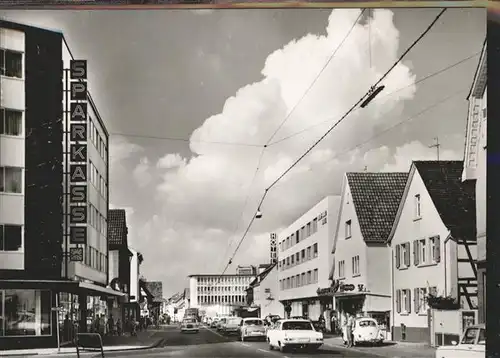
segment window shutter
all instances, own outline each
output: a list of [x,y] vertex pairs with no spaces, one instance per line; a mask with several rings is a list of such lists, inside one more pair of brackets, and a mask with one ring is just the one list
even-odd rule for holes
[[438,264],[440,261],[440,238],[441,237],[437,236],[434,238],[435,242],[435,248],[434,246],[435,254],[435,259]]
[[420,241],[416,240],[414,241],[413,242],[413,249],[414,265],[417,266],[419,265],[419,258],[418,254],[419,248],[419,242]]
[[407,309],[407,313],[411,313],[411,290],[409,289],[407,290],[407,294],[406,298],[407,300],[406,305]]
[[400,313],[401,311],[401,290],[396,290],[396,307],[397,313]]
[[411,247],[409,242],[405,243],[405,245],[406,249],[405,250],[405,264],[407,267],[410,266],[410,253]]
[[418,313],[420,311],[419,302],[419,290],[418,288],[414,288],[414,308],[416,313]]
[[396,268],[399,269],[401,265],[400,259],[401,257],[400,253],[401,249],[400,245],[396,245]]

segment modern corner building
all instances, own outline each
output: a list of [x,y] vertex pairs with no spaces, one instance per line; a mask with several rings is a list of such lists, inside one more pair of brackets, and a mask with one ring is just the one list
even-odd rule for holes
[[276,314],[295,316],[306,316],[316,321],[324,311],[332,308],[332,296],[322,295],[322,288],[330,287],[329,278],[333,258],[332,254],[333,242],[340,202],[340,196],[328,196],[320,202],[278,235],[278,271],[279,289],[278,298],[284,307],[284,311]]
[[[69,341],[76,331],[85,332],[88,324],[98,314],[106,314],[107,304],[101,298],[124,295],[108,287],[108,247],[106,227],[108,207],[108,134],[97,109],[86,88],[86,76],[80,77],[75,86],[74,78],[86,73],[86,66],[69,70],[73,57],[61,32],[0,20],[0,348],[57,347],[58,327],[61,341]],[[78,122],[74,121],[72,109],[79,115]],[[80,96],[75,96],[74,87],[78,87]],[[85,106],[87,111],[79,111]]]

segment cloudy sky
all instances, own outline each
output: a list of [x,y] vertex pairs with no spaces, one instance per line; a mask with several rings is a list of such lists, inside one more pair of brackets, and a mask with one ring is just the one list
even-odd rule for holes
[[[75,56],[88,60],[90,90],[111,133],[111,206],[128,209],[129,243],[145,255],[142,271],[147,280],[163,280],[165,297],[185,288],[187,275],[195,273],[221,273],[250,219],[265,189],[351,106],[356,102],[433,20],[440,9],[418,9],[378,10],[365,13],[312,87],[313,81],[354,24],[361,10],[297,9],[275,10],[161,11],[1,11],[0,15],[6,19],[62,30]],[[343,172],[352,171],[408,170],[411,159],[436,159],[436,150],[428,147],[439,136],[441,159],[463,159],[467,97],[485,34],[485,9],[449,9],[430,32],[391,73],[384,82],[386,88],[371,105],[350,115],[313,151],[269,192],[262,207],[263,218],[255,222],[229,270],[234,271],[236,264],[255,264],[268,262],[269,234],[289,224],[326,195],[339,193]],[[266,143],[259,169],[255,175],[257,164]],[[442,70],[467,58],[457,66]]]

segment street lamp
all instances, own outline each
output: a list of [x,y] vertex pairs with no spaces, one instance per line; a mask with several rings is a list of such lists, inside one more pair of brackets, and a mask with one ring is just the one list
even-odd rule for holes
[[261,208],[259,208],[256,213],[255,216],[256,219],[261,219],[262,217],[262,213],[260,209]]
[[365,108],[378,94],[386,87],[383,85],[375,88],[373,86],[370,90],[368,97],[361,103],[360,107],[363,108]]

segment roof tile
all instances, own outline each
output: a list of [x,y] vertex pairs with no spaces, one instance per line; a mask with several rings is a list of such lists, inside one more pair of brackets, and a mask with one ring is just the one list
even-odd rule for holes
[[108,227],[108,239],[109,247],[111,250],[120,248],[128,245],[127,240],[126,214],[124,209],[113,209],[108,211],[107,225]]
[[365,242],[376,243],[381,243],[386,242],[390,233],[405,187],[408,176],[408,173],[374,173],[362,172],[360,173],[347,173],[347,178],[362,235]]

